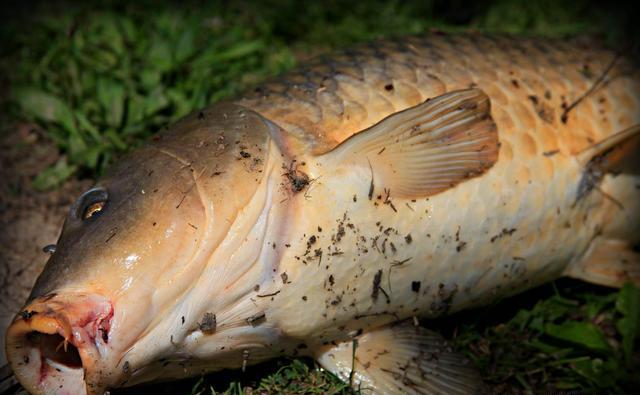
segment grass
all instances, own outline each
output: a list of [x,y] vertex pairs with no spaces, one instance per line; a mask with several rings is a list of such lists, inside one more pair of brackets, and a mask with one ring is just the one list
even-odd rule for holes
[[[639,38],[630,15],[614,3],[594,6],[587,1],[481,1],[472,3],[435,1],[408,2],[396,1],[351,2],[338,0],[297,6],[295,1],[240,2],[229,5],[193,1],[179,7],[169,2],[107,2],[98,8],[61,2],[32,4],[1,24],[0,83],[7,88],[2,100],[3,118],[38,123],[60,150],[59,160],[33,180],[37,189],[55,188],[71,177],[93,178],[99,176],[116,158],[140,144],[145,138],[193,110],[240,94],[244,89],[291,68],[310,55],[369,39],[438,29],[447,31],[474,30],[558,37],[577,34],[596,34],[613,43],[624,43]],[[527,394],[546,390],[618,393],[631,392],[640,387],[632,369],[638,369],[637,335],[640,324],[640,291],[628,286],[619,292],[567,281],[539,288],[506,303],[425,324],[442,330],[456,347],[470,356],[496,392]],[[344,393],[350,391],[343,383],[308,360],[281,360],[241,372],[223,373],[181,383],[151,387],[150,393],[286,393]]]

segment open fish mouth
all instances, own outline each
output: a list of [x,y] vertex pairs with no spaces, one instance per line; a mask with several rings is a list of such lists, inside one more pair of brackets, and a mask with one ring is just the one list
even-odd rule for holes
[[104,365],[109,348],[109,335],[113,310],[110,300],[98,295],[72,294],[52,295],[36,299],[17,315],[6,334],[6,349],[9,363],[18,380],[31,394],[89,394],[102,393],[106,388],[105,373],[109,371]]

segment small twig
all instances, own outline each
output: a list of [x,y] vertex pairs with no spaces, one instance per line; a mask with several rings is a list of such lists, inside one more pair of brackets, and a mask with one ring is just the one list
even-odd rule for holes
[[355,368],[356,350],[358,343],[357,339],[354,337],[352,340],[352,361],[351,370],[349,376],[349,384],[352,389],[353,387],[353,377],[355,372]]
[[568,117],[568,113],[584,100],[588,96],[603,82],[605,78],[620,58],[622,53],[617,53],[616,55],[601,75],[587,91],[576,99],[575,101],[565,108],[561,116],[561,120],[563,124],[566,124]]
[[373,195],[374,191],[374,185],[373,172],[371,164],[368,158],[367,159],[369,165],[371,176],[370,186],[369,188],[368,195],[368,199],[371,200],[372,200]]
[[281,291],[279,290],[277,291],[272,293],[260,295],[256,295],[256,296],[261,298],[266,297],[274,296],[280,293]]

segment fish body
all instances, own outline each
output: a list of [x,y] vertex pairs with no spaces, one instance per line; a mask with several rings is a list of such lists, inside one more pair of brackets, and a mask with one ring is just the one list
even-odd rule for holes
[[[638,275],[638,261],[628,246],[638,236],[640,205],[636,160],[637,127],[640,123],[640,82],[638,68],[627,58],[577,42],[473,35],[410,37],[364,45],[313,62],[234,101],[194,113],[116,166],[97,188],[82,196],[72,209],[57,248],[25,306],[7,333],[7,352],[13,370],[26,388],[35,393],[98,393],[104,389],[246,366],[280,355],[312,355],[335,374],[381,393],[473,393],[480,389],[479,377],[456,353],[443,350],[436,335],[403,322],[413,317],[432,318],[482,304],[566,275],[615,286]],[[53,340],[76,347],[79,357],[50,350]]]
[[[639,197],[636,176],[624,174],[609,178],[601,188],[616,200],[596,192],[587,203],[576,204],[579,185],[585,170],[576,156],[596,143],[640,123],[640,84],[637,70],[616,59],[616,54],[568,42],[452,35],[436,37],[414,37],[404,40],[362,46],[332,59],[318,59],[318,63],[255,91],[258,96],[239,102],[276,121],[293,136],[293,142],[316,154],[326,153],[356,133],[366,129],[392,114],[453,90],[476,87],[488,94],[500,141],[500,156],[490,171],[454,188],[423,199],[393,199],[393,191],[377,185],[370,200],[371,173],[369,168],[327,170],[306,155],[297,157],[314,181],[294,217],[300,221],[298,248],[288,249],[288,278],[322,279],[308,288],[329,290],[318,301],[293,310],[316,315],[326,314],[329,322],[347,308],[346,320],[351,321],[353,310],[346,307],[355,302],[357,314],[388,312],[392,321],[395,314],[433,317],[483,303],[560,277],[572,261],[581,259],[594,239],[603,234],[612,239],[627,239],[638,232]],[[564,113],[568,106],[587,92],[612,62],[618,63],[605,84],[585,98],[571,111]],[[380,286],[388,292],[391,303],[370,296],[377,270],[384,270]],[[283,299],[299,304],[308,287],[283,287]],[[307,325],[316,319],[288,320],[291,325]],[[336,307],[330,303],[341,297],[345,300]],[[449,306],[441,306],[442,299],[452,299]],[[317,241],[308,248],[309,237]]]

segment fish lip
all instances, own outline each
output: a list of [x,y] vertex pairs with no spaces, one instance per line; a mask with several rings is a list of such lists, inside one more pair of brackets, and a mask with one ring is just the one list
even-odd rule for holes
[[65,294],[58,296],[37,298],[18,314],[8,329],[6,335],[6,353],[9,365],[20,383],[32,394],[102,394],[107,388],[108,369],[109,340],[113,311],[113,304],[103,296],[91,294]]

